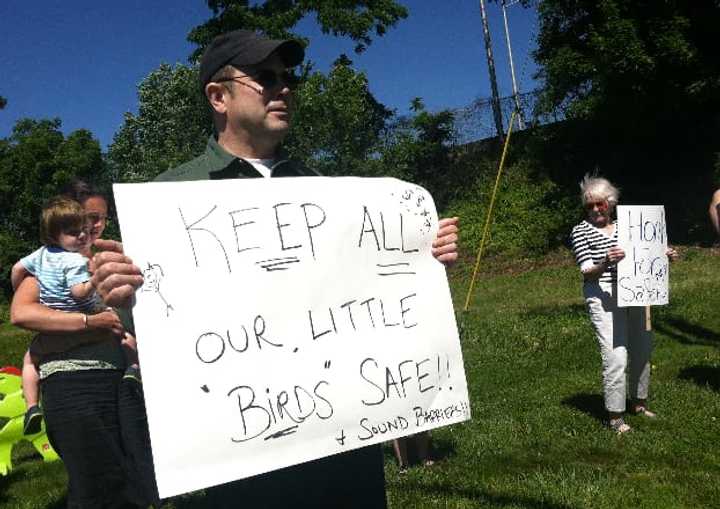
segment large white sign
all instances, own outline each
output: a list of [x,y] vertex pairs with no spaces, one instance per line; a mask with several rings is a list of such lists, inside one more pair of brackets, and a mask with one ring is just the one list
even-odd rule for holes
[[145,284],[138,292],[134,313],[159,495],[167,497],[470,419],[470,411],[460,345],[444,267],[429,252],[438,227],[434,201],[424,189],[395,179],[307,178],[255,179],[114,185],[115,198],[126,253],[144,270]]
[[618,307],[658,305],[668,304],[669,299],[669,261],[667,255],[667,233],[664,206],[617,206],[619,246],[625,251],[626,257],[617,265],[618,291]]

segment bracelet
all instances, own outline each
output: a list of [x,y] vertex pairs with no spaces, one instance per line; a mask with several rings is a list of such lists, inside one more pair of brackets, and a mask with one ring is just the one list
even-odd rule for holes
[[87,329],[89,328],[88,320],[88,316],[87,314],[83,314],[83,320],[84,328]]

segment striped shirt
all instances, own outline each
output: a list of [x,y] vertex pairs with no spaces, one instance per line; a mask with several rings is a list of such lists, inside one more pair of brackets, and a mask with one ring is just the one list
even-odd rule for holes
[[[593,226],[588,221],[584,220],[574,227],[571,234],[571,246],[580,269],[583,273],[591,269],[596,265],[603,263],[610,248],[618,245],[617,221],[613,221],[614,230],[612,236],[608,236],[602,231]],[[613,263],[603,272],[598,281],[601,282],[613,283],[616,279],[616,267]]]
[[84,299],[75,299],[70,292],[71,287],[89,280],[90,276],[87,266],[88,259],[79,253],[70,252],[56,246],[44,246],[19,261],[23,267],[37,279],[40,293],[39,298],[40,303],[54,309],[70,312],[80,312],[89,313],[93,311],[96,305],[96,297],[94,292]]

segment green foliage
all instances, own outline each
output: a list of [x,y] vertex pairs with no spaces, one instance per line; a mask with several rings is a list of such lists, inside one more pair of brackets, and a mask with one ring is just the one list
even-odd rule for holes
[[[499,254],[532,258],[542,255],[565,241],[573,224],[577,222],[578,212],[575,202],[562,193],[560,188],[546,176],[529,170],[527,161],[521,160],[504,169],[495,201],[488,239],[485,246],[485,254]],[[472,172],[476,176],[467,182],[463,193],[448,206],[447,215],[461,217],[462,243],[472,251],[480,246],[496,177],[497,168],[490,164],[476,166]]]
[[412,116],[400,118],[393,124],[388,127],[383,146],[380,150],[381,158],[380,163],[383,174],[416,183],[426,188],[434,198],[437,208],[442,210],[459,182],[453,177],[458,173],[456,165],[451,159],[451,152],[454,133],[453,128],[454,114],[448,110],[432,113],[426,111],[420,98],[414,98],[411,103]]
[[[116,180],[126,182],[147,181],[164,171],[185,162],[201,152],[212,129],[210,111],[197,84],[197,67],[178,65],[173,67],[163,64],[144,79],[138,88],[138,115],[126,113],[124,123],[109,148],[108,163]],[[357,174],[369,165],[361,164],[371,156],[390,112],[373,97],[369,90],[366,75],[353,71],[350,60],[342,54],[328,75],[310,71],[310,66],[306,66],[306,80],[297,93],[297,107],[292,130],[284,146],[290,154],[328,175]],[[338,36],[346,36],[357,42],[356,50],[360,53],[371,41],[371,32],[380,37],[399,20],[407,16],[407,10],[392,0],[340,2],[275,0],[251,3],[246,0],[207,0],[214,15],[210,20],[192,30],[187,38],[199,46],[190,60],[197,61],[204,47],[218,34],[240,28],[261,30],[271,37],[296,37],[290,32],[303,17],[314,15],[323,31]]]
[[337,60],[327,75],[317,72],[310,74],[296,92],[296,106],[291,130],[284,146],[291,155],[326,175],[359,175],[368,174],[368,161],[376,148],[390,112],[374,98],[369,89],[366,75],[352,69],[350,60],[343,56]]
[[200,89],[196,67],[178,64],[173,67],[163,64],[151,73],[138,85],[138,114],[126,113],[124,123],[113,139],[108,151],[108,163],[117,182],[139,182],[151,180],[157,175],[190,159],[202,151],[212,130],[212,124],[209,107]]
[[214,16],[205,23],[194,28],[188,36],[188,40],[199,46],[191,58],[198,59],[202,51],[215,36],[236,29],[244,29],[259,30],[274,38],[291,38],[302,39],[291,32],[301,19],[313,14],[323,33],[347,37],[356,42],[355,52],[361,53],[371,43],[373,35],[382,36],[400,20],[407,17],[407,9],[393,0],[358,0],[346,1],[310,0],[270,0],[262,2],[250,2],[246,0],[207,0],[208,7],[213,11]]
[[0,140],[0,268],[0,286],[5,293],[9,292],[9,272],[12,265],[22,256],[28,254],[39,246],[38,235],[40,210],[45,201],[56,194],[73,179],[79,178],[101,186],[109,181],[106,175],[99,144],[87,130],[77,130],[65,137],[60,130],[61,124],[60,119],[46,120],[21,119],[17,122],[10,137]]
[[[713,167],[719,148],[717,134],[720,123],[720,61],[717,57],[716,31],[720,20],[720,3],[713,0],[700,0],[691,2],[667,1],[600,0],[595,2],[579,2],[571,0],[542,0],[539,4],[539,23],[538,48],[535,55],[544,87],[537,113],[563,112],[570,121],[541,129],[533,150],[538,165],[556,181],[568,186],[586,172],[597,170],[623,188],[623,203],[665,204],[672,239],[676,241],[693,242],[714,239],[707,221],[705,202],[719,183]],[[686,196],[703,196],[701,206]]]
[[720,4],[712,0],[700,0],[692,2],[666,1],[602,0],[595,2],[579,2],[568,0],[543,0],[539,6],[540,28],[535,58],[541,66],[537,76],[545,83],[540,106],[542,112],[548,113],[560,108],[569,117],[603,120],[601,128],[611,124],[624,133],[634,133],[639,127],[653,134],[671,125],[663,123],[652,129],[659,120],[681,120],[710,106],[716,111],[720,102],[720,63],[716,55],[716,28],[720,22]]

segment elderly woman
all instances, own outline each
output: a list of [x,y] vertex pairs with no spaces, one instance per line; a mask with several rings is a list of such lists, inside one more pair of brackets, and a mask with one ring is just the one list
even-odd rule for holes
[[[625,252],[618,245],[617,221],[612,219],[619,196],[619,190],[606,179],[586,175],[580,183],[582,201],[587,213],[587,218],[573,228],[571,238],[572,248],[584,279],[583,292],[599,346],[602,359],[602,372],[605,406],[609,414],[609,427],[620,435],[632,430],[624,420],[627,393],[632,401],[631,412],[650,418],[657,417],[647,406],[653,333],[644,329],[646,308],[638,307],[618,308],[616,296],[616,264],[625,257]],[[668,255],[671,259],[676,257],[674,250],[668,249]],[[626,369],[629,367],[626,388]]]

